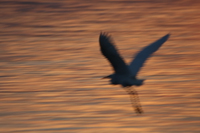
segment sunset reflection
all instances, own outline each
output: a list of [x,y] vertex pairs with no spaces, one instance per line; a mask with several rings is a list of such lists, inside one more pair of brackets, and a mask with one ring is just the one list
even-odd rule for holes
[[[36,0],[29,1],[25,0],[18,1],[12,0],[0,0],[0,7],[1,15],[0,25],[1,29],[0,36],[0,108],[1,119],[0,124],[0,132],[4,133],[11,132],[27,133],[32,132],[64,133],[68,132],[87,133],[125,133],[142,132],[146,133],[155,132],[169,133],[173,132],[200,132],[199,122],[200,123],[199,113],[200,107],[199,95],[200,79],[199,59],[200,55],[199,49],[200,35],[199,28],[200,2],[193,0],[165,1],[150,0],[152,1],[142,1],[134,0],[126,1],[120,0],[92,1],[70,0],[46,0],[42,1]],[[117,47],[127,63],[131,61],[134,55],[141,49],[164,35],[171,33],[169,40],[145,63],[138,76],[141,79],[147,79],[142,87],[133,87],[137,90],[144,113],[141,115],[136,114],[132,108],[129,96],[125,90],[120,86],[109,85],[107,80],[101,80],[101,78],[113,72],[107,60],[101,55],[98,42],[98,38],[101,31],[108,32],[114,36]]]

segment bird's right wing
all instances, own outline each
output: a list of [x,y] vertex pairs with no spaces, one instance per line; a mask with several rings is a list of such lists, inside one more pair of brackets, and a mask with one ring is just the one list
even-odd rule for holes
[[153,43],[147,46],[136,55],[134,60],[130,63],[129,67],[131,71],[132,76],[136,76],[138,72],[143,65],[144,63],[151,54],[158,50],[161,45],[169,38],[170,34],[168,34],[166,35]]
[[102,53],[109,61],[113,67],[113,68],[115,72],[115,73],[124,75],[129,74],[129,69],[128,67],[123,60],[117,51],[117,50],[114,45],[112,41],[111,42],[111,37],[109,36],[105,33],[100,33],[99,41],[100,47]]

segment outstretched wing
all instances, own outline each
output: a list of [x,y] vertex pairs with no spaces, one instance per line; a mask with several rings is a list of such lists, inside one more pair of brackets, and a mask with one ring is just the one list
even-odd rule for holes
[[131,75],[134,76],[136,76],[140,69],[142,67],[144,63],[151,54],[158,50],[161,45],[169,38],[170,34],[168,34],[166,35],[153,43],[147,46],[136,55],[134,60],[130,63],[129,67],[131,71]]
[[129,74],[129,69],[128,67],[123,60],[117,51],[117,50],[114,45],[112,41],[110,36],[109,36],[105,33],[100,33],[99,41],[100,45],[100,48],[102,53],[109,61],[113,67],[113,68],[115,72],[115,73],[124,75]]

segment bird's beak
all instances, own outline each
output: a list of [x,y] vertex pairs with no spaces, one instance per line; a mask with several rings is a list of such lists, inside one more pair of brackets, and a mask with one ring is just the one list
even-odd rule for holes
[[101,79],[111,78],[111,76],[109,75],[104,77]]

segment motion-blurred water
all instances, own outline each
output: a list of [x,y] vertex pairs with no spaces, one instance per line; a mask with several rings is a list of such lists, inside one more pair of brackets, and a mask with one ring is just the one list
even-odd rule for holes
[[[131,133],[135,132],[148,133],[152,132],[155,133],[200,133],[200,65],[200,23],[200,2],[197,0],[125,0],[42,0],[0,0],[0,7],[0,106],[0,132],[5,133],[11,132],[28,133],[44,132],[53,133],[68,133],[72,132],[85,133]],[[112,69],[109,65],[108,61],[102,56],[99,50],[98,38],[100,31],[105,31],[111,33],[120,52],[126,60],[128,62],[132,60],[133,55],[143,47],[158,39],[167,33],[171,33],[171,37],[146,63],[138,77],[142,79],[147,79],[142,87],[135,87],[139,94],[141,103],[144,111],[143,115],[137,115],[132,108],[128,94],[119,86],[111,86],[107,80],[101,80],[102,77],[112,73]]]

